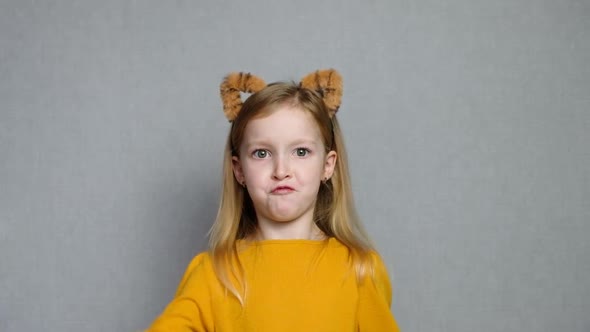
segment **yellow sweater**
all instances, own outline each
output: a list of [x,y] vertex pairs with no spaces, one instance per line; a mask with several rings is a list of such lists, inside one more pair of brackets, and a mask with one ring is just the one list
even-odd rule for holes
[[369,277],[359,284],[354,273],[348,265],[348,249],[334,237],[325,241],[303,240],[267,240],[251,243],[240,242],[240,259],[244,267],[248,291],[243,308],[233,296],[226,292],[214,274],[210,257],[207,253],[198,254],[188,266],[173,300],[156,320],[148,331],[167,331],[182,332],[187,331],[246,332],[252,331],[261,332],[317,331],[327,332],[369,331],[373,332],[400,331],[390,310],[391,298],[391,287],[383,262],[376,256],[375,278]]

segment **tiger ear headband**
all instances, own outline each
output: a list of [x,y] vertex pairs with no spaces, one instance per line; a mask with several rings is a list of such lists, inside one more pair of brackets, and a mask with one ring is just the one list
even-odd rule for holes
[[[223,105],[223,110],[226,117],[230,122],[234,121],[240,112],[243,103],[241,99],[240,92],[249,93],[255,93],[265,88],[267,85],[264,80],[249,73],[239,72],[234,72],[225,77],[220,86],[220,92]],[[332,118],[338,110],[341,102],[342,92],[342,79],[339,73],[333,69],[318,70],[307,75],[300,82],[301,87],[318,92],[322,97],[325,104],[328,109],[330,118]]]

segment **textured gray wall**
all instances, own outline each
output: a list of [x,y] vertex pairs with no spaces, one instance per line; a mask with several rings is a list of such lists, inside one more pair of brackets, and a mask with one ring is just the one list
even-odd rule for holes
[[206,245],[206,233],[216,213],[222,148],[229,125],[222,114],[217,85],[228,71],[248,70],[270,81],[299,78],[315,68],[339,68],[346,82],[340,117],[349,148],[355,192],[361,214],[394,275],[394,311],[404,332],[526,331],[590,331],[590,130],[590,1],[474,0],[416,1],[190,1],[0,1],[0,331],[130,331],[146,327],[170,299],[189,259]]

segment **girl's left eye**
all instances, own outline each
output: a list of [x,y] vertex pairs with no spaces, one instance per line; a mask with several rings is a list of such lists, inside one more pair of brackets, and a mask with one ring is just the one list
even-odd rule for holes
[[297,148],[296,151],[297,156],[299,157],[303,157],[307,155],[310,151],[309,149],[305,148]]

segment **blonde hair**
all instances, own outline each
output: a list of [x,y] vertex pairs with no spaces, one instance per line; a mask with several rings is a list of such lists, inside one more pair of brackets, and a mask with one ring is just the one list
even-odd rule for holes
[[240,145],[243,139],[246,126],[250,120],[263,116],[274,110],[279,105],[295,106],[311,114],[319,127],[326,152],[335,151],[338,157],[333,175],[326,183],[320,186],[314,212],[314,223],[329,237],[334,237],[349,249],[350,264],[358,279],[362,280],[367,273],[373,274],[374,265],[371,255],[373,246],[358,217],[353,200],[346,152],[342,135],[336,116],[331,117],[321,95],[317,92],[293,83],[279,83],[270,84],[263,89],[253,94],[246,100],[231,127],[224,150],[222,190],[218,213],[209,235],[209,251],[215,273],[223,286],[243,304],[246,292],[246,286],[243,267],[240,262],[238,254],[237,241],[245,238],[256,231],[256,216],[252,202],[246,190],[236,181],[232,168],[232,157],[237,156]]

